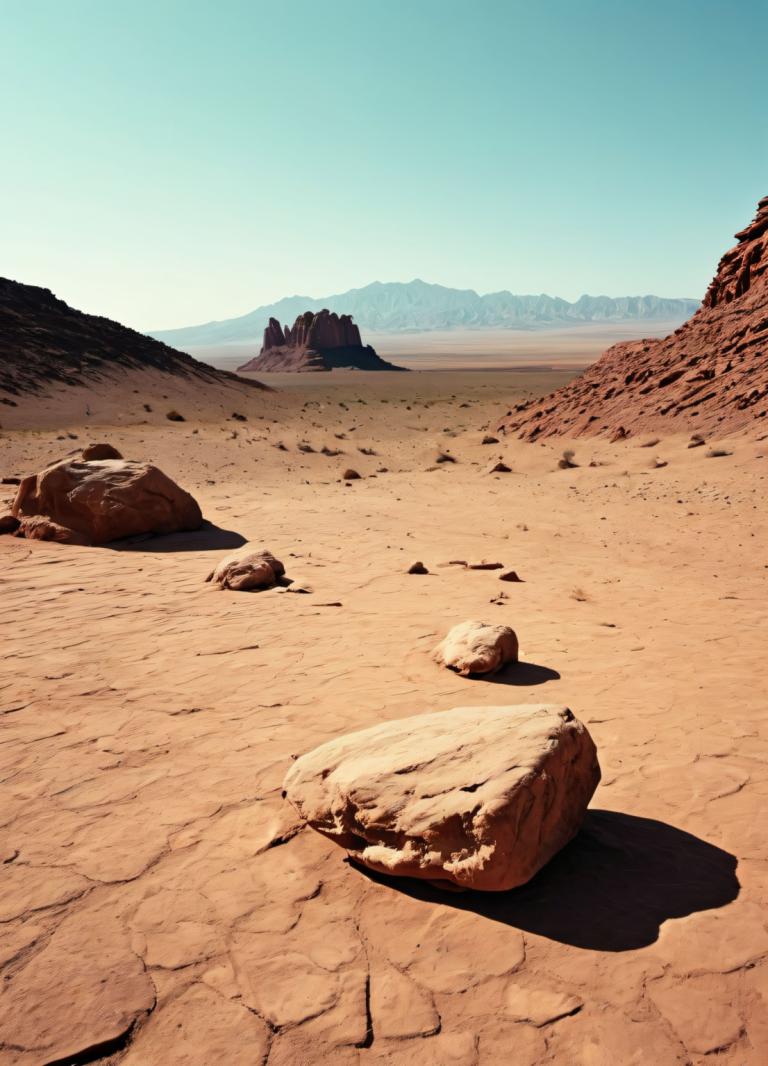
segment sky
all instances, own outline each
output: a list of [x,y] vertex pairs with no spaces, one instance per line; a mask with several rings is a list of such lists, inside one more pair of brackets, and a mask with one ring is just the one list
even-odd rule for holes
[[229,318],[293,293],[318,297],[379,281],[423,280],[483,292],[505,289],[518,293],[702,296],[719,258],[768,189],[768,3],[762,0],[221,0],[0,0],[0,153],[0,274],[49,288],[78,309],[106,315],[142,331]]

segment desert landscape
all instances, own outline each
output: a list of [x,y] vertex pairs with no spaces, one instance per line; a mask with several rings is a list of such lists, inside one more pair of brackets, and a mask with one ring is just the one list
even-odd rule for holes
[[[1,471],[8,510],[24,478],[69,455],[81,469],[121,465],[101,449],[80,462],[84,446],[105,443],[130,460],[154,464],[199,502],[205,522],[189,532],[134,537],[94,547],[4,535],[2,539],[2,993],[0,1062],[22,1066],[44,1063],[398,1063],[471,1064],[761,1063],[768,1048],[768,946],[765,836],[759,814],[767,786],[764,657],[768,576],[765,486],[768,440],[758,404],[727,434],[693,434],[667,415],[649,432],[621,436],[503,433],[510,412],[548,393],[569,398],[574,371],[360,372],[267,375],[270,390],[183,378],[130,365],[113,371],[110,388],[84,383],[2,395]],[[429,865],[403,876],[372,855],[360,812],[347,813],[342,847],[308,824],[312,766],[299,757],[364,728],[369,758],[406,726],[414,789],[469,773],[458,757],[419,751],[421,722],[457,722],[450,746],[469,751],[469,736],[519,707],[566,708],[597,751],[602,777],[577,834],[543,866],[488,885]],[[477,664],[450,670],[432,652],[453,627],[472,619],[517,636],[490,674]],[[270,552],[269,587],[245,593],[219,584],[226,557],[256,548]],[[750,284],[726,306],[754,329],[765,316],[763,261],[750,254]],[[558,819],[578,813],[568,785]]]
[[768,1061],[768,508],[768,201],[766,128],[768,7],[753,0],[734,5],[494,0],[373,4],[336,0],[97,3],[41,1],[3,5],[3,260],[0,281],[0,1066],[764,1066]]

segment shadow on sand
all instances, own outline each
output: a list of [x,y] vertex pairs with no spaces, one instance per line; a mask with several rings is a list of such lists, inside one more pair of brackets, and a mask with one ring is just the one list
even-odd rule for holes
[[117,551],[156,552],[188,552],[233,550],[247,543],[246,538],[234,531],[223,529],[205,520],[199,530],[162,535],[148,534],[110,543],[105,546]]
[[356,865],[367,877],[419,899],[474,912],[489,919],[566,944],[592,950],[621,951],[637,949],[656,942],[663,921],[726,905],[737,897],[740,888],[736,873],[737,860],[733,855],[690,834],[660,821],[615,812],[590,810],[577,837],[525,886],[503,893],[445,892],[419,880],[387,878]]
[[552,668],[530,662],[521,661],[509,665],[494,675],[477,675],[475,679],[497,684],[524,687],[542,684],[548,681],[561,679],[560,673]]

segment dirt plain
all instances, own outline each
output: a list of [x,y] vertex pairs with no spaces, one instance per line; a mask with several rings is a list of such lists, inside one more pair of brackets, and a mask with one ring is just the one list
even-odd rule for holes
[[[575,442],[575,468],[557,468],[566,441],[480,443],[514,401],[562,385],[573,371],[444,371],[404,374],[270,375],[275,392],[202,398],[192,389],[164,396],[187,420],[169,423],[157,402],[142,410],[149,379],[136,375],[97,395],[78,389],[0,409],[0,477],[20,477],[91,441],[107,440],[129,458],[152,460],[198,498],[208,523],[200,532],[93,549],[0,538],[0,966],[0,1064],[124,1063],[129,1066],[351,1063],[609,1066],[765,1062],[768,1054],[768,890],[763,810],[768,792],[765,654],[768,572],[765,505],[768,441],[742,435],[690,449],[688,436]],[[564,702],[589,727],[604,773],[581,834],[527,886],[509,893],[453,895],[424,885],[367,874],[345,862],[343,851],[299,823],[280,791],[291,758],[338,734],[387,720],[461,705]],[[473,617],[512,625],[519,636],[522,662],[489,680],[469,680],[437,667],[429,652],[453,624]],[[218,558],[246,540],[271,549],[310,594],[218,592],[203,580]],[[500,583],[496,572],[441,565],[454,560],[497,560],[519,572],[521,583]],[[485,472],[501,456],[512,473]],[[418,558],[430,574],[405,573]],[[362,479],[340,480],[351,465]]]

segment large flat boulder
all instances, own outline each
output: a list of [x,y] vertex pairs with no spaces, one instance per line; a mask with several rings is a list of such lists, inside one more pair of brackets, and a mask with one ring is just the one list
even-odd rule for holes
[[546,705],[521,705],[501,707],[465,707],[392,721],[334,739],[298,758],[285,777],[284,794],[311,826],[347,850],[350,856],[369,868],[389,874],[450,882],[465,888],[500,891],[526,883],[577,832],[601,775],[595,746],[586,728],[567,707]]
[[97,544],[145,533],[165,534],[200,528],[203,516],[195,499],[155,466],[147,463],[115,459],[88,461],[76,459],[66,459],[21,480],[11,513],[21,520],[23,529],[25,519],[41,515],[57,526],[80,535],[83,543]]

